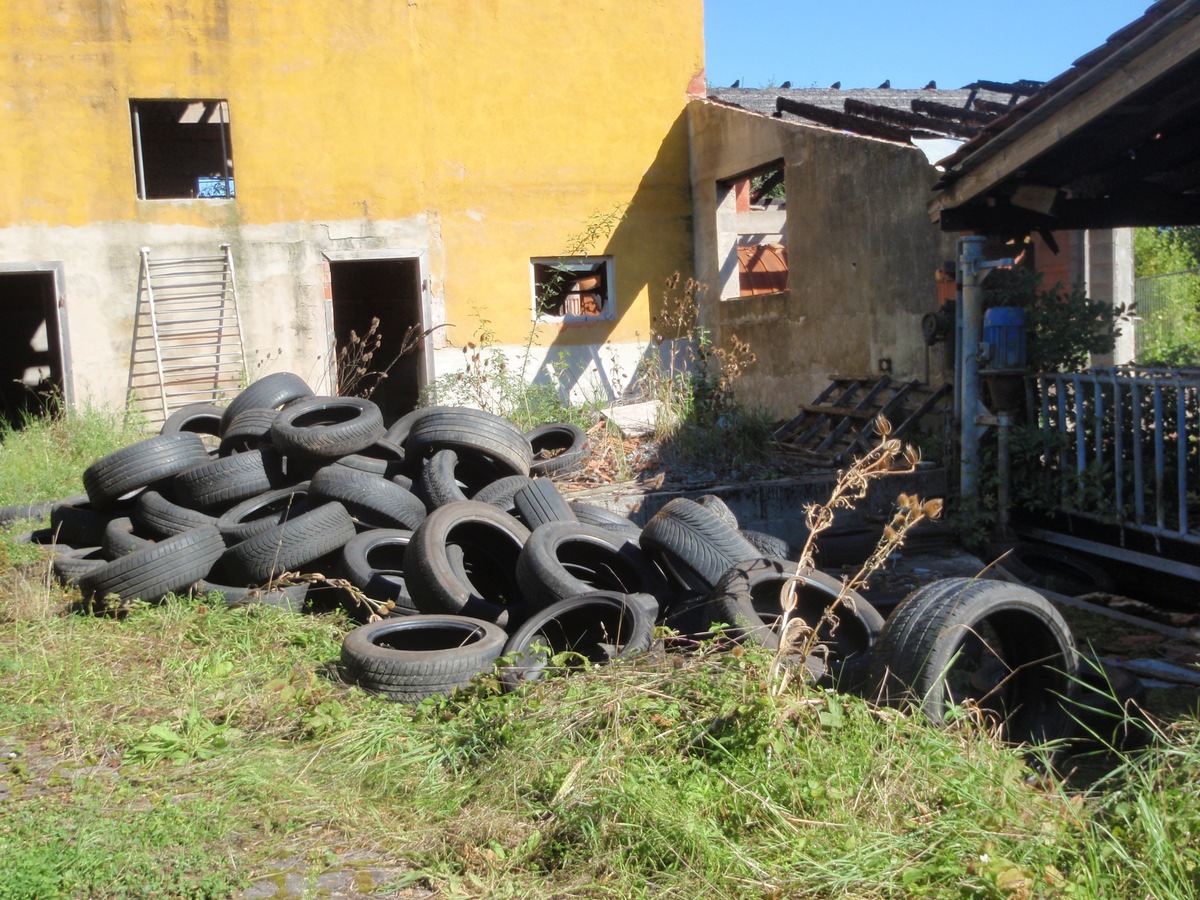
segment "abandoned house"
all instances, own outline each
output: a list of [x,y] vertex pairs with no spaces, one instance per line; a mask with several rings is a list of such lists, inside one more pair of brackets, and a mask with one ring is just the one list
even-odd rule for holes
[[[465,364],[462,348],[486,330],[498,347],[530,351],[529,372],[564,359],[581,390],[598,365],[630,373],[648,338],[651,304],[672,272],[692,270],[691,208],[685,108],[689,95],[704,91],[701,0],[599,5],[571,0],[533,4],[288,4],[210,0],[68,0],[8,7],[0,68],[6,189],[0,204],[0,299],[6,324],[0,376],[6,407],[18,406],[31,389],[57,388],[69,404],[138,405],[151,417],[272,371],[293,370],[327,393],[336,385],[331,350],[368,331],[373,315],[384,340],[376,365],[414,328],[418,347],[395,366],[377,399],[392,417],[415,405],[420,388]],[[561,263],[573,279],[559,289],[546,289],[546,269]]]
[[[792,417],[797,405],[815,396],[836,376],[941,382],[951,361],[939,350],[931,354],[922,333],[922,319],[954,294],[955,234],[929,227],[925,211],[941,174],[933,164],[1039,89],[1039,82],[978,83],[957,90],[717,88],[689,105],[697,277],[707,288],[700,293],[701,317],[719,344],[735,334],[755,348],[760,363],[739,383],[747,398],[782,418]],[[1045,284],[1082,285],[1094,299],[1127,304],[1133,291],[1131,230],[1064,231],[1052,226],[1034,234],[1030,248]],[[1121,346],[1118,361],[1129,359],[1129,346]]]

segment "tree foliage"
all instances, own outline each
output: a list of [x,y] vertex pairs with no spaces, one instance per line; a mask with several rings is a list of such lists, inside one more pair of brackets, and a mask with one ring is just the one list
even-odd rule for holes
[[1136,311],[1139,318],[1138,364],[1175,367],[1200,365],[1200,271],[1200,225],[1171,228],[1139,228],[1134,232],[1135,272],[1139,280],[1136,290]]
[[1197,268],[1200,257],[1200,225],[1171,228],[1139,228],[1134,231],[1135,277],[1143,277],[1181,272]]

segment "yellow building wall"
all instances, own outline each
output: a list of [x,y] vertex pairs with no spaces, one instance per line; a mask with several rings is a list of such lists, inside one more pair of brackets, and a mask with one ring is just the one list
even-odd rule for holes
[[[540,326],[535,343],[541,346],[648,340],[650,305],[670,272],[691,269],[690,196],[684,105],[703,68],[702,0],[406,0],[296,0],[29,0],[7,4],[0,28],[0,165],[7,187],[0,195],[0,264],[27,258],[64,260],[77,374],[93,372],[97,396],[116,400],[120,350],[134,305],[138,245],[184,249],[230,242],[237,258],[252,359],[281,345],[283,368],[308,360],[328,341],[320,300],[320,252],[330,246],[385,249],[398,243],[425,253],[433,303],[451,345],[464,342],[482,314],[500,343],[522,344],[532,328],[529,258],[561,254],[594,214],[626,208],[626,219],[591,251],[616,256],[617,322]],[[140,201],[136,197],[129,99],[227,98],[238,197],[233,201]],[[89,359],[79,337],[102,344]]]

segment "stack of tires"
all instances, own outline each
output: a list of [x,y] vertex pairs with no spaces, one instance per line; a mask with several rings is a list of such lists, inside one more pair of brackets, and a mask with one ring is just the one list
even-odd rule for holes
[[734,514],[716,497],[671,500],[643,526],[600,507],[568,502],[551,479],[583,465],[587,435],[571,424],[546,425],[526,434],[504,419],[476,409],[434,406],[417,410],[388,425],[370,400],[318,396],[294,373],[277,373],[254,382],[225,407],[191,406],[170,417],[160,433],[97,461],[82,474],[87,495],[60,501],[50,508],[55,573],[94,603],[154,602],[175,591],[217,591],[231,604],[263,603],[298,611],[313,600],[308,581],[272,584],[286,572],[344,579],[383,612],[347,634],[341,663],[347,679],[394,700],[414,701],[465,686],[481,673],[496,671],[511,689],[578,661],[605,662],[648,649],[656,624],[693,638],[711,635],[778,648],[782,594],[795,591],[794,618],[811,630],[814,653],[793,662],[824,683],[890,697],[916,690],[932,717],[963,697],[934,687],[985,623],[992,639],[976,652],[1001,656],[1012,672],[994,709],[1020,711],[1019,734],[1041,736],[1052,692],[1068,692],[1073,649],[1069,633],[1038,595],[1016,596],[1009,587],[939,582],[911,595],[888,623],[865,599],[818,571],[797,580],[794,550],[772,536],[740,530]]

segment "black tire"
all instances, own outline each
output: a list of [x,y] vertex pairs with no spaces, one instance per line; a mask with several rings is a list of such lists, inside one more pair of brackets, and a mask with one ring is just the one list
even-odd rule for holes
[[383,418],[379,407],[370,400],[352,397],[313,397],[295,402],[279,412],[271,428],[272,442],[283,454],[304,459],[332,460],[367,449],[384,434]]
[[530,477],[522,475],[511,475],[494,481],[477,492],[473,498],[479,502],[485,502],[511,514],[515,512],[514,496],[517,492],[530,483]]
[[697,591],[711,591],[725,572],[736,564],[760,558],[760,552],[728,524],[700,505],[685,498],[676,498],[668,503],[652,517],[642,531],[640,544],[684,588]]
[[342,665],[348,679],[369,691],[382,694],[392,701],[418,702],[430,696],[450,693],[469,684],[477,676],[490,670],[503,649],[507,636],[501,628],[487,621],[452,615],[427,615],[386,619],[360,626],[349,632],[344,640],[341,655]]
[[436,411],[453,409],[453,407],[433,406],[415,409],[403,415],[385,430],[385,438],[405,449],[408,437],[413,425],[427,414]]
[[584,430],[572,423],[554,423],[538,426],[525,434],[533,453],[529,474],[547,477],[566,474],[577,471],[583,467],[587,449],[588,436]]
[[682,637],[702,639],[711,637],[711,626],[712,620],[708,594],[689,593],[679,592],[661,605],[658,624],[670,629]]
[[190,432],[176,432],[148,438],[117,451],[93,463],[82,474],[84,486],[93,507],[99,509],[114,507],[122,496],[175,475],[208,460],[208,453],[200,436]]
[[404,557],[413,532],[405,529],[374,529],[358,535],[343,546],[341,554],[341,570],[343,577],[373,600],[381,602],[391,601],[395,604],[393,614],[416,614],[417,610],[407,589],[404,576]]
[[469,456],[490,467],[491,480],[511,474],[529,474],[532,457],[532,449],[526,436],[510,422],[485,411],[466,408],[435,408],[427,409],[413,424],[404,446],[410,472],[423,460],[444,449],[453,449],[462,457]]
[[168,416],[160,430],[160,434],[191,432],[206,436],[219,436],[220,426],[225,408],[209,403],[196,403],[182,407]]
[[741,530],[740,534],[759,551],[763,557],[798,561],[800,554],[800,549],[795,547],[786,541],[773,535],[753,530]]
[[77,546],[99,546],[103,541],[105,528],[110,520],[123,514],[119,508],[103,511],[93,508],[85,495],[62,500],[52,508],[50,514],[50,529],[55,534],[57,542]]
[[1053,547],[1030,544],[1019,544],[1002,558],[1000,565],[1027,586],[1044,589],[1069,596],[1079,596],[1090,593],[1111,593],[1115,588],[1114,579],[1104,569],[1087,558]]
[[[836,686],[847,691],[862,690],[867,684],[871,656],[885,619],[867,600],[855,591],[848,591],[840,602],[842,582],[818,570],[806,574],[796,588],[796,604],[791,617],[816,630],[814,655],[824,660],[824,667]],[[724,633],[734,638],[753,641],[773,649],[779,648],[782,611],[781,592],[796,573],[796,563],[786,559],[763,558],[734,566],[723,576],[711,596],[706,610],[711,622],[725,622],[733,627]],[[836,605],[832,612],[837,618],[823,621],[825,613]]]
[[179,505],[168,499],[156,490],[146,490],[138,495],[130,515],[144,532],[159,538],[172,536],[202,525],[214,525],[218,522],[215,516]]
[[697,498],[696,502],[703,507],[737,530],[739,525],[736,515],[718,495],[706,494]]
[[238,584],[260,585],[285,572],[294,571],[310,566],[335,553],[355,536],[354,521],[341,503],[326,503],[229,548],[222,557],[220,571]]
[[513,517],[489,505],[469,500],[447,505],[431,512],[414,532],[405,556],[405,581],[415,606],[423,613],[465,615],[497,623],[503,628],[515,627],[527,614],[527,606],[516,579],[517,560],[531,532]]
[[152,545],[155,541],[147,539],[136,534],[134,521],[129,517],[118,517],[109,521],[105,529],[104,538],[101,545],[103,556],[110,561],[123,557]]
[[279,413],[277,409],[250,408],[243,411],[234,417],[222,434],[218,451],[219,456],[228,456],[266,447],[272,446],[271,427]]
[[651,561],[634,541],[595,526],[589,526],[576,522],[551,522],[536,528],[525,544],[517,563],[516,577],[526,602],[534,609],[543,609],[561,600],[598,590],[630,594],[649,594],[661,599],[667,595],[667,586]]
[[103,602],[109,595],[115,595],[123,602],[139,599],[155,603],[169,593],[183,592],[208,575],[224,549],[224,543],[216,526],[203,526],[148,546],[108,563],[103,567],[80,578],[79,585],[83,595]]
[[532,530],[536,530],[539,526],[555,522],[577,523],[578,521],[571,507],[563,497],[554,483],[549,478],[540,476],[532,479],[530,483],[514,495],[514,503],[517,518],[523,522]]
[[404,461],[404,452],[402,447],[382,436],[366,448],[357,453],[344,455],[338,460],[338,464],[389,479],[403,473]]
[[594,591],[557,602],[531,615],[509,638],[504,648],[504,656],[510,661],[499,669],[501,682],[510,690],[543,677],[553,657],[565,652],[599,664],[645,651],[651,645],[658,606],[655,599],[647,595],[630,595],[609,591]]
[[466,485],[459,482],[456,476],[459,459],[455,450],[445,449],[437,452],[423,464],[413,483],[413,492],[425,505],[430,510],[455,502],[470,499],[466,490]]
[[1063,702],[1064,712],[1075,725],[1074,741],[1075,745],[1092,746],[1105,750],[1112,748],[1127,751],[1143,746],[1152,739],[1155,730],[1148,720],[1145,707],[1147,694],[1145,685],[1136,675],[1089,653],[1081,653],[1076,696]]
[[626,516],[597,505],[576,501],[568,501],[577,520],[583,524],[594,525],[615,533],[640,539],[642,528]]
[[84,547],[57,553],[51,561],[52,571],[60,584],[67,586],[77,583],[80,578],[93,573],[106,565],[110,561],[104,556],[101,547]]
[[310,508],[308,498],[308,482],[303,482],[297,485],[266,492],[236,505],[223,513],[216,523],[229,547],[262,533],[305,512]]
[[241,586],[224,585],[201,579],[193,588],[193,594],[202,594],[219,593],[228,608],[239,608],[253,606],[269,606],[286,612],[299,613],[305,608],[310,587],[309,583],[303,583],[265,590]]
[[[9,505],[0,508],[0,524],[6,524],[23,519],[40,519],[50,514],[53,509],[62,501],[56,500],[50,500],[31,503]],[[86,500],[86,495],[81,499]]]
[[[1068,736],[1072,724],[1061,703],[1076,694],[1078,658],[1071,632],[1059,613],[1032,589],[995,581],[958,578],[933,582],[909,594],[890,615],[877,642],[870,669],[872,690],[891,703],[912,697],[932,723],[943,725],[953,704],[971,701],[1002,724],[1004,738],[1014,743],[1039,743]],[[996,686],[981,692],[972,678],[976,670],[998,658],[1009,675]]]
[[218,513],[266,491],[286,486],[297,481],[284,472],[283,459],[275,448],[262,448],[226,457],[216,458],[176,475],[173,485],[174,493],[184,505],[209,513]]
[[413,494],[392,481],[338,464],[322,468],[314,476],[309,487],[310,501],[314,504],[324,501],[335,501],[341,503],[360,526],[368,528],[416,528],[426,517],[426,506]]
[[248,409],[277,409],[287,404],[304,398],[313,396],[313,392],[304,380],[294,373],[280,372],[267,375],[250,384],[235,397],[225,409],[222,417],[221,430],[222,435],[237,415]]

